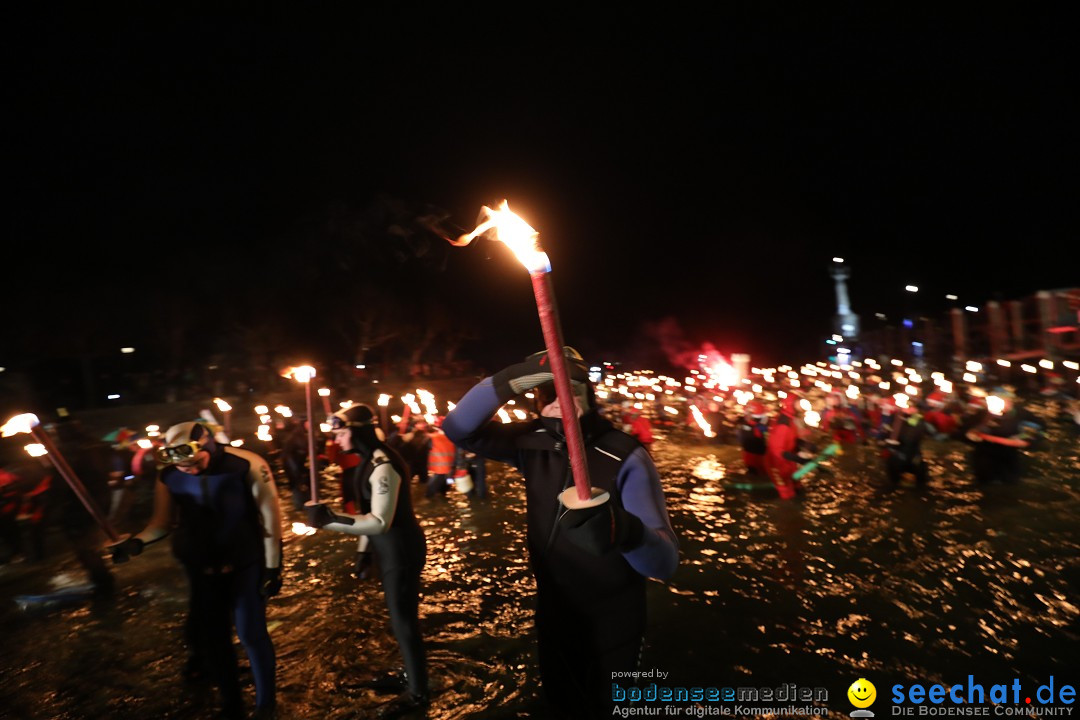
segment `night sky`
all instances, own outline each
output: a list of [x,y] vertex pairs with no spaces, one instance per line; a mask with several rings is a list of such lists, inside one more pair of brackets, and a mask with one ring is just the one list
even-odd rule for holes
[[771,362],[810,360],[829,331],[835,303],[828,267],[838,254],[850,265],[852,307],[860,315],[943,312],[949,292],[972,304],[1080,284],[1075,192],[1078,155],[1074,42],[1064,17],[1032,14],[948,18],[914,14],[808,12],[771,8],[755,17],[614,15],[439,17],[114,17],[66,14],[13,18],[5,34],[6,277],[8,289],[35,302],[9,313],[0,366],[63,355],[66,338],[160,349],[178,312],[195,316],[182,345],[190,355],[219,346],[236,327],[272,327],[296,356],[348,360],[349,349],[329,328],[370,289],[414,321],[437,305],[474,332],[461,350],[491,369],[543,347],[527,274],[500,245],[482,240],[458,250],[438,236],[473,229],[480,207],[504,200],[536,228],[549,255],[567,341],[595,359],[649,360],[660,336]]

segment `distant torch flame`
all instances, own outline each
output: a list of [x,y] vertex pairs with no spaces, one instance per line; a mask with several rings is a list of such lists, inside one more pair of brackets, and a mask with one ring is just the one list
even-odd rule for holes
[[508,202],[504,200],[497,211],[483,205],[481,212],[481,223],[470,233],[462,236],[451,243],[456,246],[465,246],[478,236],[494,230],[494,237],[508,246],[530,273],[543,273],[550,272],[550,265],[547,255],[538,247],[538,232],[530,226],[524,220],[509,209]]
[[703,431],[705,437],[710,438],[715,437],[716,435],[711,426],[705,419],[701,411],[697,406],[691,405],[690,408],[696,422]]

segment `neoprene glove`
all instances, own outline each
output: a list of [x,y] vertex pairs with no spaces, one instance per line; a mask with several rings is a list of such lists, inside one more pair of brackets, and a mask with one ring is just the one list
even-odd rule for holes
[[264,600],[274,596],[280,592],[283,583],[282,578],[281,567],[275,568],[264,568],[262,573],[260,585],[260,592]]
[[624,552],[634,549],[641,544],[644,534],[644,525],[638,517],[616,506],[610,501],[597,506],[574,510],[567,510],[561,519],[567,537],[577,546],[594,555],[602,555],[614,549]]
[[372,577],[374,572],[374,561],[373,554],[369,551],[357,552],[354,564],[354,570],[361,580],[366,580]]
[[145,543],[141,540],[135,537],[131,537],[117,544],[109,546],[111,553],[113,563],[118,564],[126,562],[132,557],[140,555],[145,547]]
[[316,528],[322,528],[327,525],[333,523],[338,523],[346,525],[350,525],[354,524],[354,519],[350,517],[335,514],[328,506],[322,503],[311,505],[306,505],[305,508],[307,513],[309,525]]
[[[554,377],[546,351],[529,356],[524,362],[511,365],[493,375],[493,384],[499,400],[505,402],[526,391],[552,381]],[[568,346],[564,346],[564,353],[571,381],[588,382],[588,368],[577,352]]]

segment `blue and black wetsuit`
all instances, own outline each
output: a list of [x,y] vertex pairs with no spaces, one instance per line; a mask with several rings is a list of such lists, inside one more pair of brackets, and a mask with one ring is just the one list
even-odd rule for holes
[[184,567],[190,583],[190,605],[186,631],[191,654],[189,669],[207,668],[218,682],[227,712],[242,707],[237,659],[232,640],[233,617],[238,636],[246,651],[254,676],[257,707],[271,707],[275,701],[275,654],[266,625],[265,601],[259,591],[264,564],[263,531],[250,485],[251,462],[240,452],[217,445],[205,471],[199,475],[187,474],[171,465],[162,471],[160,480],[168,488],[179,517],[173,536],[173,553]]
[[612,500],[641,519],[645,529],[642,543],[632,550],[596,556],[583,551],[566,537],[558,521],[565,510],[556,496],[573,483],[560,420],[546,417],[529,423],[488,423],[501,404],[489,377],[469,391],[445,420],[442,428],[455,443],[484,457],[514,465],[524,475],[527,504],[527,542],[538,591],[537,626],[540,670],[544,693],[556,708],[569,717],[610,716],[612,672],[634,670],[638,665],[646,624],[645,578],[669,578],[678,564],[677,544],[666,509],[657,471],[645,447],[593,411],[581,417],[591,484],[609,492]]

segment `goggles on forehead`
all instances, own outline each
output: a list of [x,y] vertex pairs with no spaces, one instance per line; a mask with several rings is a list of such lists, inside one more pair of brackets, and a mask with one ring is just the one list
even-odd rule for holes
[[192,461],[203,448],[197,441],[190,441],[180,445],[169,447],[161,447],[156,450],[156,455],[158,462],[164,465],[181,463]]
[[329,425],[331,430],[340,430],[357,427],[364,427],[370,425],[375,424],[375,419],[373,418],[366,421],[349,421],[335,414],[329,418]]

